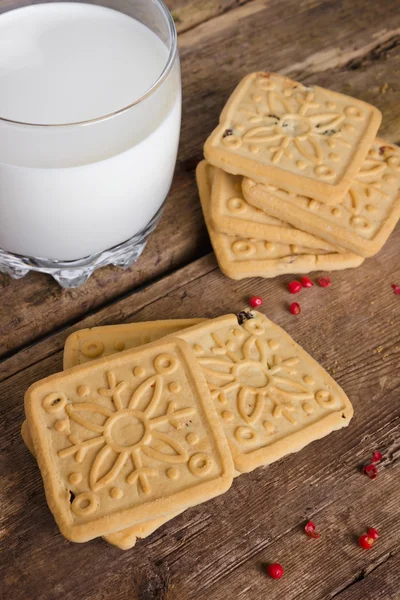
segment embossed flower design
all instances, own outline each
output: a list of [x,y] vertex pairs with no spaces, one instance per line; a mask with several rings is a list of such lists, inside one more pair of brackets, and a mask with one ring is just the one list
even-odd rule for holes
[[[195,411],[192,407],[177,410],[175,402],[170,401],[164,415],[155,416],[163,395],[165,383],[163,375],[171,374],[177,367],[177,358],[168,354],[161,354],[153,361],[156,373],[143,381],[132,394],[127,393],[129,387],[125,381],[117,382],[115,374],[111,371],[106,373],[108,387],[97,389],[98,395],[111,399],[112,407],[107,407],[95,402],[65,403],[65,410],[70,419],[91,433],[98,434],[80,442],[73,434],[69,436],[70,446],[58,453],[60,458],[74,455],[77,462],[82,462],[89,448],[97,447],[98,451],[89,472],[89,483],[91,490],[95,492],[112,483],[130,460],[133,469],[126,477],[127,484],[138,484],[145,495],[151,491],[149,478],[157,474],[156,470],[143,465],[143,455],[168,464],[184,463],[188,458],[187,451],[174,437],[157,429],[160,425],[169,424],[178,430]],[[168,387],[170,392],[175,393],[180,392],[180,384],[172,381]],[[142,367],[138,367],[135,372],[139,376],[145,376]],[[83,390],[83,395],[87,394],[89,390]],[[118,495],[118,487],[113,494]]]
[[[223,405],[228,403],[228,398],[234,394],[237,401],[237,413],[246,424],[253,425],[259,421],[263,414],[265,418],[266,399],[271,400],[272,408],[268,411],[274,419],[282,418],[296,426],[295,411],[301,408],[307,415],[314,411],[311,401],[315,400],[323,408],[334,408],[338,401],[325,390],[314,392],[310,390],[314,382],[313,378],[307,375],[300,381],[295,367],[301,361],[295,356],[285,359],[274,353],[280,345],[276,340],[267,341],[261,338],[266,331],[261,323],[255,320],[249,320],[244,326],[251,335],[244,341],[245,333],[238,328],[233,331],[233,339],[223,342],[216,333],[212,335],[215,345],[211,350],[212,355],[205,356],[198,347],[198,361],[202,368],[208,383],[212,397]],[[238,441],[247,441],[252,438],[252,429],[246,426],[237,428],[235,435]],[[273,433],[275,427],[271,421],[265,421],[264,426],[268,433]],[[226,410],[222,415],[228,424],[234,418],[234,414]]]
[[[347,117],[358,120],[363,118],[357,106],[347,106],[344,112],[337,110],[335,102],[327,100],[322,102],[318,100],[313,89],[296,84],[282,88],[268,77],[260,76],[256,79],[250,101],[238,106],[238,112],[246,118],[247,123],[254,125],[249,128],[241,123],[233,124],[231,129],[222,137],[222,144],[233,149],[240,148],[243,144],[254,154],[258,154],[261,148],[269,150],[271,163],[278,164],[284,157],[293,159],[293,150],[297,150],[301,157],[296,162],[297,169],[303,170],[310,165],[318,177],[329,180],[336,176],[335,170],[323,162],[324,158],[321,141],[324,136],[329,147],[334,148],[337,143],[350,147],[349,143],[341,137],[341,130],[352,131],[354,126],[345,122]],[[336,161],[340,158],[337,154],[330,152],[330,160]]]
[[[376,225],[376,211],[383,206],[389,207],[391,202],[390,186],[395,186],[395,193],[397,197],[397,186],[400,170],[400,157],[392,154],[390,147],[386,146],[372,146],[357,176],[356,180],[349,190],[342,207],[351,214],[350,224],[361,233],[369,233]],[[340,216],[340,212],[336,213],[332,212],[333,216]]]

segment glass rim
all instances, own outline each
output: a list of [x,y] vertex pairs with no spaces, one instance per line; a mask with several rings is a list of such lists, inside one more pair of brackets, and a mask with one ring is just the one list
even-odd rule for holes
[[127,105],[108,114],[93,118],[80,121],[64,123],[34,123],[5,118],[0,115],[0,121],[7,123],[35,127],[68,127],[86,125],[107,120],[127,111],[136,105],[142,102],[154,92],[165,80],[168,76],[174,64],[177,53],[177,33],[174,20],[170,11],[162,0],[151,0],[159,6],[167,24],[171,46],[169,51],[168,58],[162,71],[153,84],[141,95],[134,101]]

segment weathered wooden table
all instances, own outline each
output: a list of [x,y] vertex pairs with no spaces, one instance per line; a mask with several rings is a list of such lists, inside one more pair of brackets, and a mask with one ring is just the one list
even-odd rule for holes
[[[400,598],[400,479],[399,475],[400,299],[393,294],[391,283],[400,283],[400,227],[394,232],[382,251],[355,270],[334,273],[331,289],[314,288],[302,296],[302,314],[296,318],[288,312],[287,276],[271,280],[256,279],[234,282],[222,276],[213,257],[200,210],[194,178],[194,167],[201,157],[204,138],[213,129],[226,98],[243,74],[258,69],[281,71],[307,83],[316,83],[357,96],[378,106],[384,115],[381,134],[392,142],[400,142],[400,0],[218,0],[170,0],[180,36],[184,100],[181,145],[175,178],[163,219],[137,266],[124,272],[111,267],[97,272],[81,290],[63,291],[50,278],[32,274],[19,281],[0,277],[1,516],[0,597],[12,600],[236,600],[280,599],[285,600],[392,600]],[[71,544],[59,534],[45,502],[39,471],[18,434],[23,417],[23,393],[30,383],[60,369],[63,345],[67,335],[77,328],[110,323],[177,317],[210,317],[241,309],[254,292],[263,296],[265,313],[283,327],[334,375],[350,396],[356,411],[349,429],[342,430],[269,467],[239,478],[225,495],[182,514],[130,551],[122,552],[99,539],[83,545]],[[359,468],[377,448],[385,454],[375,482],[362,475]],[[375,526],[382,535],[370,551],[362,551],[356,539],[369,526]],[[282,562],[287,573],[279,582],[267,578],[261,566],[268,561]],[[307,518],[313,518],[322,534],[320,540],[307,539],[302,529]]]

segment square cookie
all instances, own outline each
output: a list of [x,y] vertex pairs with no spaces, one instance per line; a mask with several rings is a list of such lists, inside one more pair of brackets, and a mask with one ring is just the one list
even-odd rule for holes
[[[135,546],[137,539],[142,539],[152,534],[157,529],[170,520],[182,513],[179,511],[152,520],[139,523],[131,527],[104,537],[104,540],[117,547],[123,550],[130,549]],[[36,458],[35,452],[27,423],[27,421],[24,421],[21,427],[21,436],[25,444],[32,455]]]
[[174,320],[161,320],[149,322],[127,323],[82,329],[71,334],[67,339],[64,347],[63,362],[64,370],[79,364],[83,364],[105,356],[143,345],[174,333],[180,330],[194,325],[202,321],[202,319],[176,319]]
[[242,191],[242,177],[229,174],[215,167],[213,177],[212,194],[210,208],[210,216],[212,224],[218,232],[236,236],[259,239],[282,244],[299,245],[320,250],[328,250],[332,252],[341,251],[327,242],[313,235],[296,228],[289,224],[268,215],[262,210],[252,206],[244,199]]
[[242,188],[248,202],[274,216],[288,221],[292,224],[324,239],[365,257],[372,256],[380,250],[395,227],[400,216],[400,148],[377,138],[373,144],[360,170],[341,204],[330,208],[314,199],[287,192],[270,185],[259,184],[247,178],[243,179]]
[[[75,332],[68,337],[64,349],[63,362],[64,370],[74,366],[95,360],[100,357],[107,356],[128,349],[137,347],[201,322],[204,319],[178,319],[174,320],[162,320],[149,322],[131,323],[90,328]],[[124,550],[132,548],[136,544],[137,538],[142,539],[153,533],[159,527],[181,513],[180,511],[149,521],[143,522],[121,531],[103,537],[106,541]],[[34,454],[33,446],[26,420],[21,426],[21,435],[28,449]]]
[[326,204],[335,204],[341,201],[365,158],[378,130],[382,116],[378,109],[357,99],[316,86],[306,86],[275,73],[256,72],[245,77],[235,89],[221,113],[220,123],[207,140],[204,147],[205,158],[213,165],[233,174],[238,174],[294,192],[312,197]]
[[352,405],[343,391],[322,367],[313,359],[284,331],[260,313],[254,312],[254,317],[239,325],[236,315],[227,315],[196,326],[178,334],[192,346],[207,382],[225,431],[237,471],[248,472],[262,465],[271,463],[290,453],[300,450],[309,443],[349,424],[353,411]]
[[48,504],[63,535],[73,541],[81,542],[116,532],[144,521],[161,517],[207,500],[226,491],[232,483],[233,467],[230,452],[203,376],[190,347],[180,339],[170,337],[134,350],[129,350],[49,377],[31,386],[25,395],[25,412],[37,459],[42,475]]
[[307,273],[318,270],[339,270],[359,266],[364,260],[360,257],[351,253],[337,253],[294,245],[273,243],[269,241],[237,237],[217,232],[210,221],[210,197],[213,173],[213,168],[203,160],[198,166],[196,172],[197,181],[203,212],[213,248],[221,271],[230,278],[237,280],[249,277],[258,277],[271,278],[283,274],[294,274]]
[[[103,357],[129,349],[134,348],[177,332],[184,328],[192,326],[203,321],[205,319],[177,319],[173,320],[162,320],[147,322],[131,323],[96,327],[83,329],[75,332],[68,337],[64,346],[63,361],[63,369],[66,370],[80,364],[84,364]],[[34,454],[32,441],[26,421],[24,421],[21,428],[21,435],[29,450]]]

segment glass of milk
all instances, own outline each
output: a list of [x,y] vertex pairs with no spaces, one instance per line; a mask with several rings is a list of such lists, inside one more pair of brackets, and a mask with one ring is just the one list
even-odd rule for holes
[[148,236],[158,222],[173,176],[179,139],[181,110],[181,87],[176,32],[172,17],[161,0],[98,0],[82,2],[48,2],[28,4],[23,0],[12,0],[0,5],[0,270],[18,279],[31,270],[50,273],[64,288],[82,285],[96,268],[110,264],[126,267],[135,262],[143,250]]

